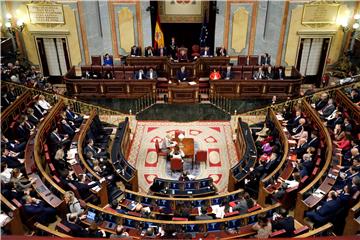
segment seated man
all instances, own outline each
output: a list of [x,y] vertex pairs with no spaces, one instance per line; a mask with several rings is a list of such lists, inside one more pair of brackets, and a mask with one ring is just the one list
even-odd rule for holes
[[141,69],[135,73],[135,79],[140,80],[146,79],[145,73],[144,73],[143,69]]
[[102,151],[102,149],[95,146],[94,145],[94,140],[89,138],[88,143],[84,148],[84,153],[87,154],[88,152],[92,152],[92,153],[95,158],[99,158],[106,157],[107,155],[106,151]]
[[319,100],[314,104],[315,109],[318,111],[324,108],[328,102],[328,94],[326,93],[322,93]]
[[147,71],[146,76],[146,78],[149,79],[157,79],[157,75],[156,71],[153,70],[153,68],[151,68]]
[[226,80],[232,79],[233,78],[233,74],[231,70],[231,65],[228,65],[225,72],[224,70],[222,73],[222,78]]
[[279,67],[275,74],[275,79],[278,79],[283,80],[285,78],[285,74],[283,68],[281,67]]
[[259,67],[258,71],[255,72],[253,76],[253,79],[257,80],[258,79],[265,79],[265,74],[262,69],[262,67]]
[[274,214],[274,218],[275,218],[272,222],[272,226],[274,231],[285,229],[286,233],[284,236],[285,237],[291,237],[294,235],[293,232],[295,229],[294,219],[292,216],[288,216],[288,212],[286,209],[282,208],[280,208],[280,210],[279,214]]
[[65,109],[66,115],[66,119],[71,122],[74,123],[75,126],[79,127],[83,121],[83,117],[82,116],[77,114],[73,112],[70,105],[67,105]]
[[37,222],[38,222],[44,225],[49,225],[49,223],[52,223],[56,221],[56,209],[53,208],[45,205],[45,203],[38,199],[32,197],[28,195],[27,195],[23,197],[25,202],[24,207],[24,211],[26,218],[28,218],[35,217]]
[[183,81],[187,81],[188,79],[188,74],[186,70],[185,71],[185,66],[182,66],[178,72],[177,70],[177,80],[181,82]]
[[266,78],[269,79],[273,79],[274,78],[274,74],[272,70],[272,68],[270,65],[267,67],[267,71],[265,73]]
[[225,48],[223,46],[219,48],[218,48],[216,52],[217,56],[227,56],[227,52]]
[[212,54],[209,47],[207,45],[204,49],[204,50],[201,51],[200,55],[203,57],[207,57],[212,56]]
[[327,105],[325,105],[325,107],[318,111],[320,115],[321,120],[322,119],[325,119],[331,115],[336,109],[336,108],[333,102],[333,99],[330,98],[328,101]]
[[323,205],[316,208],[316,210],[310,211],[305,213],[305,216],[309,218],[313,223],[314,221],[314,226],[317,227],[322,225],[333,219],[331,218],[335,217],[335,215],[337,211],[341,206],[340,207],[340,202],[337,198],[337,193],[334,191],[330,191],[328,194],[326,201]]
[[130,54],[132,56],[140,56],[140,50],[137,46],[133,45],[135,46],[132,46]]
[[360,95],[358,89],[353,88],[351,91],[351,93],[350,98],[353,103],[357,103],[360,102]]

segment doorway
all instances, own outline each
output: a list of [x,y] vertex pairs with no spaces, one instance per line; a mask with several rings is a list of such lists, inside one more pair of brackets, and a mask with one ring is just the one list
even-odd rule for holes
[[52,76],[57,77],[65,75],[70,68],[70,62],[67,45],[66,38],[36,38],[36,40],[40,61],[44,76]]
[[301,38],[299,47],[296,67],[299,72],[304,76],[304,83],[314,84],[319,88],[321,81],[321,77],[322,77],[329,48],[331,38],[327,37],[328,38]]

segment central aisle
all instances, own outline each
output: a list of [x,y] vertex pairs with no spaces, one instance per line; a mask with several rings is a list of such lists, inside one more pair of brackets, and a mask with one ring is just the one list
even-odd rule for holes
[[202,163],[191,168],[190,160],[185,159],[184,168],[198,179],[202,178],[211,177],[214,179],[214,183],[220,192],[226,192],[227,188],[229,170],[231,166],[235,165],[238,160],[236,149],[233,140],[233,133],[230,122],[226,121],[203,121],[183,123],[156,121],[138,121],[136,127],[130,152],[128,159],[131,165],[135,166],[138,171],[139,185],[140,192],[147,192],[155,177],[170,179],[178,179],[180,173],[171,173],[169,166],[164,156],[157,159],[155,147],[155,141],[158,140],[161,146],[162,141],[165,136],[170,133],[174,136],[176,130],[185,131],[185,138],[193,138],[195,143],[195,152],[198,150],[206,150],[208,153],[208,158],[207,165]]

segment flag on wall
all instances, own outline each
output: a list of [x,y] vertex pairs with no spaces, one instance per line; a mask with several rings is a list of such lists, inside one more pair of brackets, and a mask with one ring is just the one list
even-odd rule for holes
[[208,31],[207,26],[208,25],[207,22],[207,17],[205,13],[204,19],[200,32],[200,47],[204,47],[207,46]]
[[156,27],[155,25],[154,45],[155,49],[159,48],[163,48],[164,46],[164,36],[160,26],[160,20],[159,16],[157,16]]

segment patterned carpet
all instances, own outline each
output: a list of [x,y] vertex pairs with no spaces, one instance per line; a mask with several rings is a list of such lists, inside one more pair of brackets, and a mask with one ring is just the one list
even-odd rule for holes
[[185,131],[185,138],[194,138],[194,146],[195,152],[198,150],[207,150],[208,159],[207,164],[203,163],[197,164],[192,168],[191,159],[184,159],[184,170],[189,172],[196,177],[196,179],[212,177],[216,186],[220,192],[226,192],[227,188],[229,168],[237,163],[238,158],[233,140],[233,133],[230,122],[226,121],[206,121],[183,123],[152,121],[138,121],[136,127],[130,152],[128,159],[130,163],[138,169],[139,189],[144,192],[147,192],[154,178],[157,177],[168,179],[178,179],[180,173],[172,173],[169,162],[167,162],[165,157],[161,157],[157,158],[155,147],[155,141],[158,140],[161,146],[162,139],[169,133],[174,136],[175,130],[180,130]]

